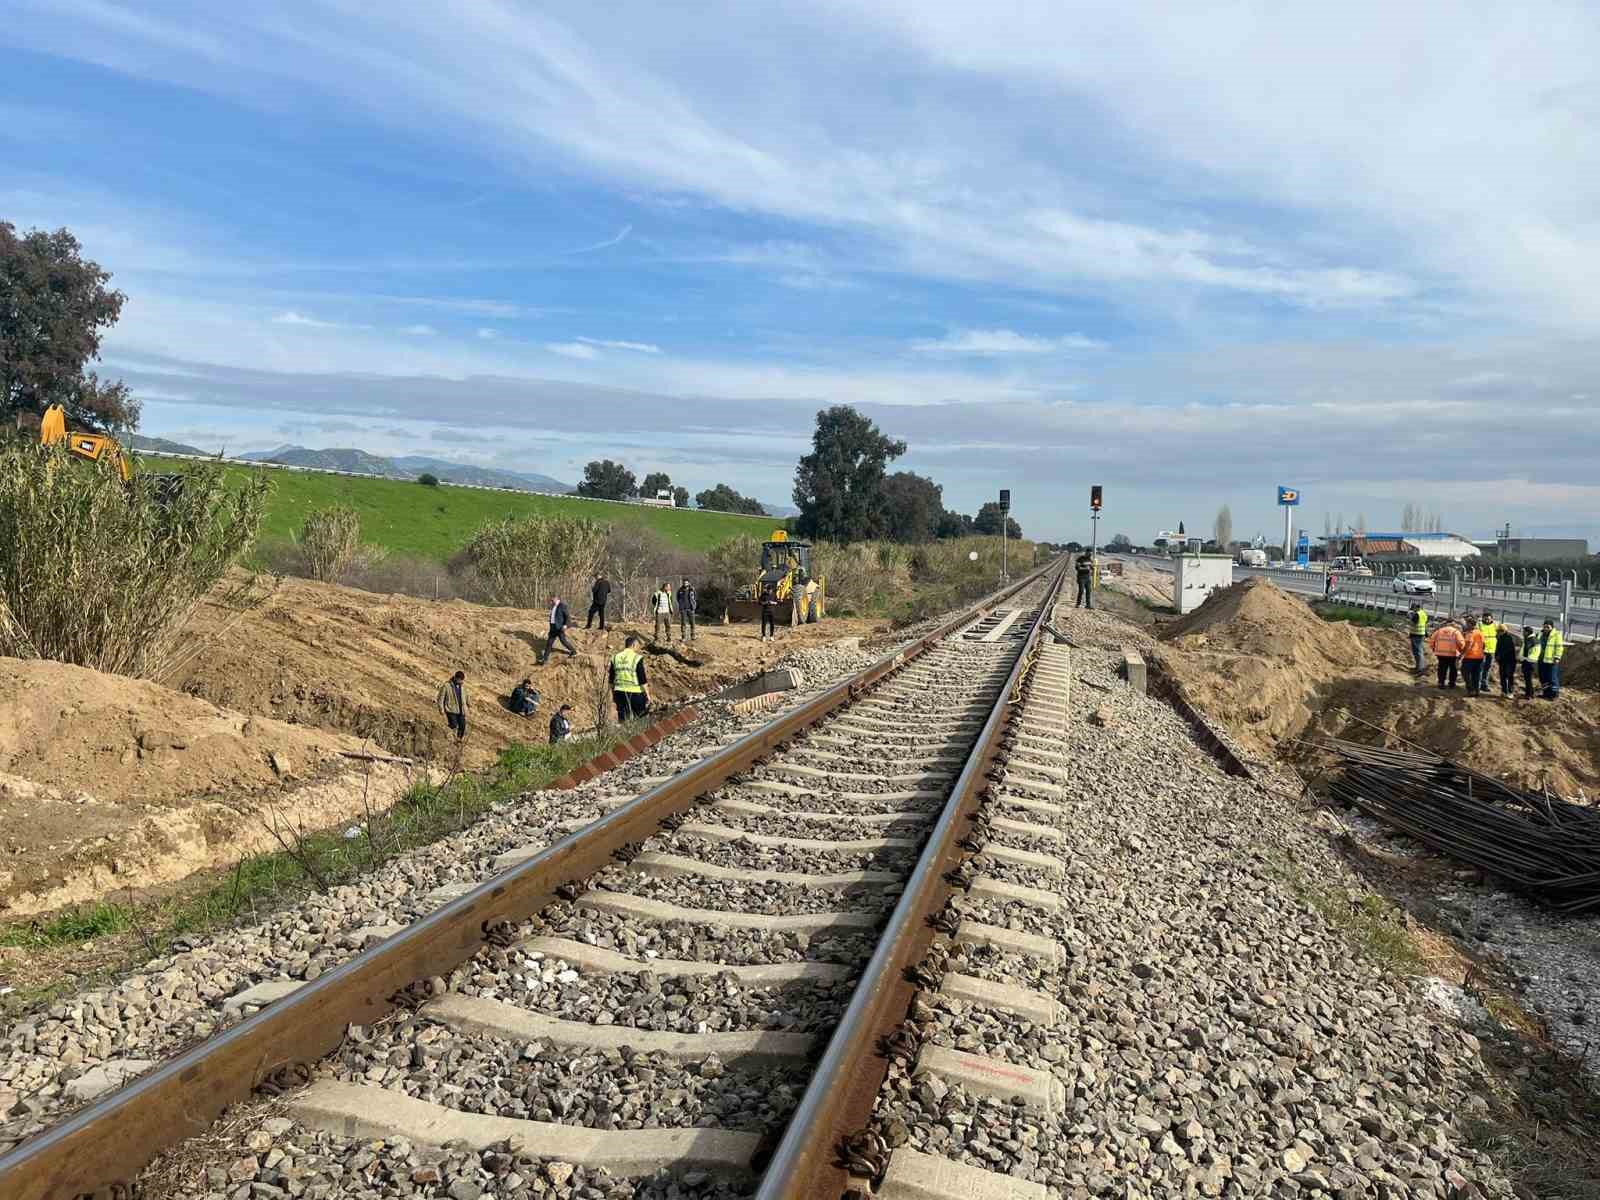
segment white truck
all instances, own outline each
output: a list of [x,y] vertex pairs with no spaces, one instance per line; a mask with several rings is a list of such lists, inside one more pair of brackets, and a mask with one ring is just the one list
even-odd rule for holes
[[1268,564],[1268,557],[1265,550],[1254,548],[1245,548],[1238,551],[1238,564],[1247,567],[1265,568]]

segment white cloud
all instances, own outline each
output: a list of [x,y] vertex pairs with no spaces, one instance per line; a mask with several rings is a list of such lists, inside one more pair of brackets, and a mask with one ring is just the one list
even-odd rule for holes
[[492,328],[485,327],[481,327],[476,330],[476,336],[482,340],[492,340],[498,337],[498,331]]
[[660,354],[660,347],[654,344],[626,341],[598,339],[579,336],[575,341],[591,346],[604,348],[625,350],[650,354]]
[[425,324],[414,324],[405,327],[400,331],[404,334],[415,336],[434,336],[438,331],[432,326]]
[[1105,344],[1077,333],[1056,337],[1039,337],[1027,336],[1008,329],[970,329],[951,333],[938,340],[923,340],[913,343],[913,348],[922,353],[983,356],[1042,355],[1101,349]]
[[545,343],[545,349],[550,353],[573,359],[586,360],[592,360],[599,357],[599,351],[593,346],[580,340],[571,342],[559,343]]
[[272,323],[282,325],[324,329],[340,328],[337,323],[325,321],[307,316],[297,311],[287,310],[271,318]]
[[586,253],[608,248],[619,244],[626,240],[634,228],[630,223],[622,227],[614,236],[596,243],[577,248],[569,253]]

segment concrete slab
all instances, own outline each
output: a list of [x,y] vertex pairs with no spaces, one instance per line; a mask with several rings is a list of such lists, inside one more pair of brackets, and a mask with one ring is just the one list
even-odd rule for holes
[[884,837],[841,840],[797,838],[757,834],[736,828],[689,821],[681,826],[679,832],[725,842],[746,841],[753,845],[777,848],[801,849],[828,852],[862,852],[896,848],[914,848],[921,843],[913,839]]
[[794,763],[770,763],[762,769],[770,771],[777,771],[829,783],[836,782],[889,782],[906,784],[950,780],[956,772],[945,770],[934,770],[885,774],[880,772],[842,771],[831,768],[812,767]]
[[980,853],[997,862],[1027,867],[1051,873],[1061,874],[1065,872],[1065,862],[1052,856],[991,841],[986,844]]
[[1047,815],[1061,814],[1066,811],[1063,806],[1031,798],[1010,792],[1002,786],[994,795],[993,804],[997,806],[1008,806]]
[[893,1152],[882,1182],[874,1194],[877,1200],[1048,1200],[1050,1193],[1044,1184],[1020,1179],[902,1147]]
[[423,901],[439,906],[465,895],[480,885],[469,881],[454,881],[440,886],[427,893],[422,897]]
[[998,623],[980,639],[984,642],[997,642],[1008,633],[1020,618],[1024,615],[1022,609],[1015,609],[1007,612]]
[[1005,902],[1013,902],[1048,911],[1058,910],[1064,906],[1064,899],[1057,894],[1046,890],[1015,884],[985,876],[978,876],[968,890],[971,896]]
[[1030,837],[1053,842],[1065,841],[1065,834],[1058,828],[997,816],[990,819],[990,826],[997,831],[1021,837]]
[[[938,801],[944,798],[947,791],[934,789],[914,789],[879,792],[840,792],[828,789],[829,798],[866,802],[870,801],[895,802],[926,800]],[[816,789],[784,783],[776,780],[755,779],[738,782],[738,786],[791,796],[816,796]]]
[[630,868],[649,874],[675,876],[690,876],[756,883],[771,883],[791,886],[833,889],[863,884],[874,885],[888,885],[903,882],[903,876],[893,872],[866,870],[840,872],[826,875],[795,872],[777,872],[708,864],[686,856],[654,852],[642,852],[631,861]]
[[774,931],[810,931],[847,929],[868,930],[877,928],[883,920],[879,915],[855,912],[778,915],[751,914],[682,907],[650,899],[611,892],[588,892],[578,897],[577,906],[612,912],[621,915],[665,922],[676,921],[721,927]]
[[742,984],[753,987],[779,986],[801,982],[828,985],[847,982],[855,977],[851,968],[836,964],[807,961],[776,964],[734,965],[671,959],[633,959],[611,950],[563,938],[535,936],[518,944],[521,949],[565,961],[580,971],[596,973],[638,973],[646,971],[666,977],[713,976],[732,973]]
[[303,981],[293,980],[276,980],[259,983],[227,998],[223,1003],[223,1013],[237,1012],[246,1006],[264,1007],[291,994],[304,985]]
[[1147,668],[1143,657],[1132,648],[1124,647],[1119,670],[1120,677],[1136,692],[1143,694],[1147,691]]
[[1063,947],[1054,939],[977,922],[964,920],[960,924],[954,940],[964,944],[993,946],[1004,951],[1040,958],[1054,965],[1060,965],[1064,958]]
[[914,1075],[935,1074],[948,1081],[961,1083],[968,1091],[1009,1101],[1020,1099],[1026,1106],[1042,1113],[1053,1114],[1061,1112],[1065,1105],[1065,1086],[1050,1073],[998,1059],[926,1044],[919,1054]]
[[503,1118],[457,1111],[378,1087],[323,1080],[293,1096],[287,1109],[302,1126],[348,1139],[405,1139],[413,1143],[437,1147],[456,1142],[478,1151],[508,1139],[515,1153],[607,1170],[625,1176],[647,1175],[664,1166],[676,1170],[704,1170],[748,1179],[751,1159],[761,1138],[758,1134],[705,1129],[600,1131],[577,1126]]
[[952,972],[945,975],[939,990],[942,995],[983,1007],[1015,1014],[1042,1026],[1051,1026],[1059,1014],[1059,1003],[1055,998],[1045,993],[1009,984],[997,983],[973,976]]
[[544,1041],[563,1048],[605,1051],[628,1047],[643,1054],[659,1054],[674,1062],[700,1062],[713,1054],[726,1063],[738,1061],[752,1067],[790,1065],[803,1061],[817,1049],[817,1040],[809,1035],[768,1031],[686,1034],[648,1030],[616,1025],[605,1026],[554,1018],[500,1001],[452,993],[423,1005],[422,1013],[457,1030],[519,1042]]
[[825,821],[847,819],[866,825],[889,825],[907,822],[930,822],[938,816],[937,812],[928,810],[912,811],[895,811],[876,813],[850,812],[817,812],[783,809],[747,801],[731,800],[717,802],[708,807],[714,812],[748,816],[769,816],[797,820]]
[[91,1068],[75,1079],[64,1085],[63,1092],[68,1098],[80,1102],[87,1103],[121,1087],[130,1080],[142,1074],[156,1065],[155,1060],[131,1059],[116,1059],[107,1061]]

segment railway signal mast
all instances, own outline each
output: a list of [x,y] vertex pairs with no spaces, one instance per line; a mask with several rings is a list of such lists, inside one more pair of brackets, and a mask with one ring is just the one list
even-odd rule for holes
[[1001,580],[1002,584],[1008,582],[1009,578],[1007,556],[1007,527],[1009,523],[1010,489],[1000,489],[999,494],[1000,522],[1002,534],[1002,569]]
[[1103,500],[1103,490],[1102,485],[1091,485],[1090,492],[1090,501],[1092,528],[1091,543],[1091,562],[1098,559],[1098,522]]

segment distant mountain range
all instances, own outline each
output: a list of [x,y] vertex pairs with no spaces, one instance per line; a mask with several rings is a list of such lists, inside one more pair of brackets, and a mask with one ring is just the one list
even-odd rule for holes
[[237,457],[253,461],[267,461],[326,470],[355,472],[411,480],[423,473],[431,473],[444,482],[566,494],[576,490],[573,486],[540,473],[515,471],[458,463],[426,456],[383,457],[353,448],[311,449],[290,444],[269,450],[244,452]]
[[[422,473],[431,473],[444,482],[563,494],[576,492],[576,488],[546,475],[469,465],[425,456],[384,457],[354,448],[312,449],[294,445],[285,445],[269,450],[246,451],[234,456],[241,459],[336,471],[347,471],[398,479],[413,480]],[[211,452],[171,440],[134,434],[125,439],[132,448],[153,453],[211,456]],[[769,517],[786,518],[798,515],[797,507],[761,501]]]

